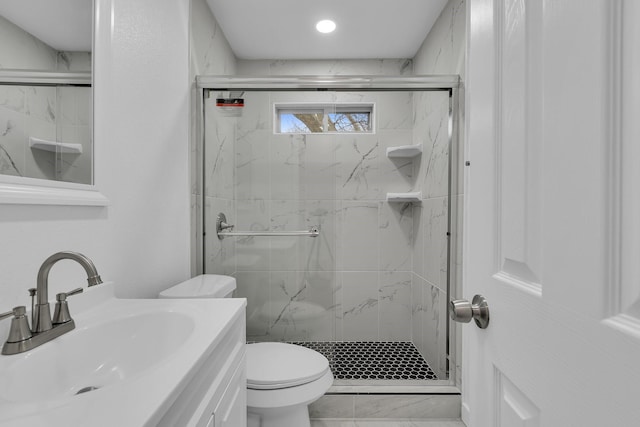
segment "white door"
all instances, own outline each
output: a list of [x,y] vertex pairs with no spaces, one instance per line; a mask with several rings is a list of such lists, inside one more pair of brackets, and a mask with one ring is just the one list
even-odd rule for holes
[[465,168],[464,297],[470,300],[475,293],[485,295],[490,309],[490,326],[482,331],[472,323],[463,326],[463,417],[470,427],[640,426],[640,37],[640,1],[633,0],[469,0],[469,46],[466,105],[467,160],[471,163]]

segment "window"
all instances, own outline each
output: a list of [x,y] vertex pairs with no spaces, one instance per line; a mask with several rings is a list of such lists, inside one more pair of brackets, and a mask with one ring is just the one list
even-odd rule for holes
[[373,104],[280,104],[275,106],[276,120],[276,133],[373,133]]

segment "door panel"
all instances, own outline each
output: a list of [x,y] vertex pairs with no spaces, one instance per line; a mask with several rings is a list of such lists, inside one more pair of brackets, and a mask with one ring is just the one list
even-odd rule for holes
[[463,417],[470,427],[505,426],[576,426],[637,425],[640,415],[635,389],[640,382],[640,267],[640,206],[639,139],[640,39],[637,28],[640,7],[631,0],[476,0],[468,2],[469,38],[467,89],[467,152],[470,165],[465,172],[464,297],[481,294],[487,298],[492,318],[484,331],[468,325],[463,328]]

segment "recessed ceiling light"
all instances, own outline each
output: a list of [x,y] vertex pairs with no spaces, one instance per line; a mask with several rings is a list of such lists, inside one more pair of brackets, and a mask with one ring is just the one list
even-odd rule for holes
[[336,28],[336,25],[334,21],[330,20],[321,20],[316,24],[316,28],[318,32],[325,33],[329,33],[333,32]]

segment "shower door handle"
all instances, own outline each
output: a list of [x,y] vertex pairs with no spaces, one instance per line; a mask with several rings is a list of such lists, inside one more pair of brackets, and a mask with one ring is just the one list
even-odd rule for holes
[[488,328],[489,320],[489,310],[487,300],[481,295],[475,295],[472,301],[464,300],[452,300],[449,304],[449,311],[451,319],[457,322],[468,323],[473,319],[478,327],[482,329]]

